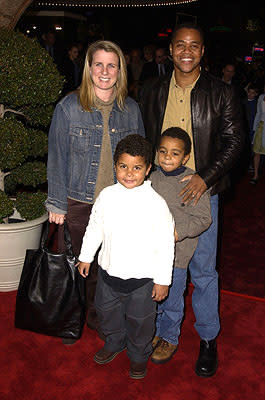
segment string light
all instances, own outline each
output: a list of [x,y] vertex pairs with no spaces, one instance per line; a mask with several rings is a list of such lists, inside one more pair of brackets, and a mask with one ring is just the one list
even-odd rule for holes
[[84,0],[86,1],[75,2],[69,1],[53,2],[55,1],[38,2],[37,5],[40,6],[44,6],[61,7],[59,6],[68,7],[125,7],[144,7],[167,6],[173,6],[177,4],[186,4],[191,3],[199,1],[197,0],[153,0],[149,2],[147,0],[143,1],[139,0],[140,1],[135,2],[135,0],[127,0],[126,3],[122,1],[118,1],[114,4],[113,1],[104,1],[104,0],[100,3],[96,1],[90,0],[92,1]]

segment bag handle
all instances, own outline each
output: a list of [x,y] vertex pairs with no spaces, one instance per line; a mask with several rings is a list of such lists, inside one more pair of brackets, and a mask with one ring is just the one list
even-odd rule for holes
[[40,246],[42,250],[44,249],[46,242],[48,238],[49,229],[50,225],[49,221],[47,221],[44,225],[41,237]]
[[64,237],[65,251],[66,255],[70,257],[74,257],[74,254],[72,246],[70,232],[66,220],[64,220]]
[[[64,253],[68,256],[70,257],[74,257],[74,253],[72,248],[70,232],[66,221],[65,220],[63,225],[64,235],[64,243],[65,249]],[[41,237],[41,241],[40,245],[42,250],[44,250],[45,247],[46,249],[46,244],[48,237],[49,233],[49,229],[51,224],[48,220],[43,228],[43,232]],[[51,237],[49,239],[55,234],[53,233]]]

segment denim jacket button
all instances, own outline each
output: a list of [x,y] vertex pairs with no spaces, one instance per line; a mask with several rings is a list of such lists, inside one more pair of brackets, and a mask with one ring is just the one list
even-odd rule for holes
[[113,132],[114,134],[115,130],[114,127],[112,130],[111,128],[111,132]]

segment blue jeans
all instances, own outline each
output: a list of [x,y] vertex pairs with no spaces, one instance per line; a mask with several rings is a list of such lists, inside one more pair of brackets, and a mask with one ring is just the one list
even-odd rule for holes
[[[211,205],[212,223],[208,230],[202,233],[199,237],[198,244],[194,254],[189,264],[189,270],[194,288],[192,296],[192,304],[194,313],[196,318],[195,327],[201,339],[208,340],[214,339],[217,335],[220,329],[218,309],[219,294],[218,289],[218,275],[215,268],[216,264],[217,241],[218,221],[218,195],[211,196]],[[170,288],[169,295],[166,300],[158,305],[156,325],[156,335],[161,337],[172,344],[178,344],[178,339],[180,332],[180,328],[184,312],[184,301],[183,294],[186,287],[187,273],[187,269],[174,268],[172,280],[172,285]]]

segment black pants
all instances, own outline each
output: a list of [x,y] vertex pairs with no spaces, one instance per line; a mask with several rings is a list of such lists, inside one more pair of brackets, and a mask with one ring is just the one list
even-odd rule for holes
[[96,292],[95,303],[100,326],[102,333],[106,336],[105,349],[112,352],[117,352],[127,348],[127,353],[130,360],[139,363],[147,361],[152,351],[152,341],[155,330],[156,302],[152,300],[151,296],[153,287],[153,282],[151,281],[139,288],[129,293],[123,293],[115,291],[103,281],[101,274],[99,274]]
[[[83,238],[90,216],[93,205],[76,201],[68,198],[68,212],[66,218],[67,223],[69,228],[73,250],[77,257],[80,253]],[[92,328],[98,329],[98,322],[96,312],[94,305],[94,301],[96,289],[98,268],[97,257],[97,253],[94,260],[91,265],[89,274],[86,280],[86,291],[87,313],[87,322]],[[63,250],[63,229],[64,228],[60,227],[58,235],[58,245],[60,250]]]

